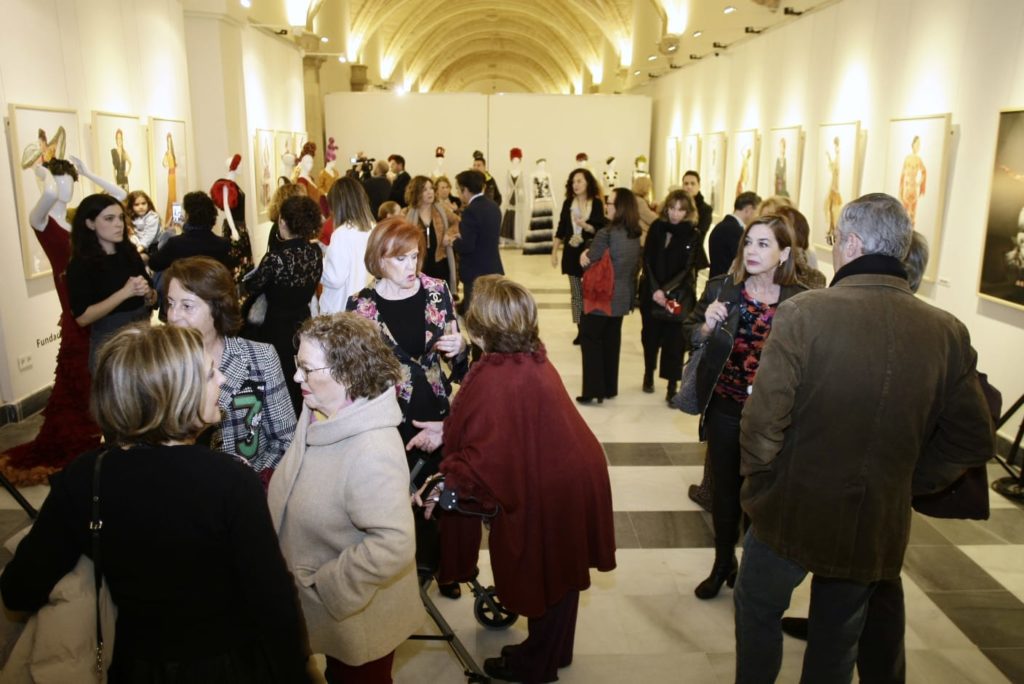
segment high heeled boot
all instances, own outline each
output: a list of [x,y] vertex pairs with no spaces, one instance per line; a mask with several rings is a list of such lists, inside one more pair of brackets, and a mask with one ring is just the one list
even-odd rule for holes
[[666,402],[670,402],[677,392],[677,381],[673,380],[669,380],[667,385]]
[[735,584],[738,566],[734,548],[716,549],[716,558],[710,575],[696,587],[694,593],[699,599],[706,600],[716,597],[719,593],[723,583],[727,584],[731,589]]
[[648,369],[650,370],[645,370],[643,377],[642,390],[645,393],[654,393],[654,379],[653,377],[654,373],[653,369]]

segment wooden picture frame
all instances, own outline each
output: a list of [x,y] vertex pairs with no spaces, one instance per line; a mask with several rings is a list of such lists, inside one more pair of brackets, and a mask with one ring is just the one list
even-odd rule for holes
[[181,202],[184,194],[190,190],[188,168],[187,126],[185,121],[151,117],[149,128],[152,199],[165,227],[172,223],[172,209],[174,204]]

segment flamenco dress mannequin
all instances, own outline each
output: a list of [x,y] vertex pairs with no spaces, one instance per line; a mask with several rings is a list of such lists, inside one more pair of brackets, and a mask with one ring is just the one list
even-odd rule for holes
[[553,247],[554,222],[553,213],[554,206],[551,188],[550,176],[546,168],[546,160],[542,158],[537,160],[535,170],[531,176],[530,183],[531,212],[529,227],[523,250],[523,254],[550,254]]
[[60,334],[53,388],[43,412],[43,423],[36,438],[31,442],[17,446],[0,456],[0,469],[14,485],[25,486],[43,483],[83,452],[97,448],[100,444],[101,431],[88,414],[91,379],[88,367],[90,328],[78,326],[71,310],[65,271],[71,257],[70,234],[70,221],[67,204],[73,195],[73,184],[79,174],[86,177],[121,202],[128,195],[123,189],[91,173],[79,159],[70,156],[71,164],[55,155],[50,161],[36,166],[34,172],[42,183],[42,193],[29,215],[30,225],[50,263],[55,289],[62,309],[58,324]]
[[508,203],[503,216],[500,231],[501,238],[510,242],[516,242],[516,212],[517,196],[520,192],[522,187],[522,171],[521,167],[522,153],[521,148],[511,148],[510,153],[510,167],[508,171],[507,181]]
[[615,157],[611,156],[606,159],[606,166],[602,173],[602,178],[604,194],[604,199],[606,203],[609,201],[611,193],[618,185],[618,172],[614,165]]
[[245,207],[245,194],[236,181],[242,155],[236,154],[228,161],[228,170],[226,177],[216,180],[209,191],[214,204],[226,215],[222,227],[222,236],[230,242],[231,246],[229,254],[236,265],[233,275],[236,282],[240,282],[246,273],[252,270],[253,264],[251,244],[246,224]]
[[326,218],[330,213],[325,194],[321,192],[318,186],[311,176],[313,166],[317,147],[315,142],[306,142],[303,147],[300,155],[298,164],[299,174],[297,182],[305,187],[308,196],[318,203],[321,209],[322,215]]

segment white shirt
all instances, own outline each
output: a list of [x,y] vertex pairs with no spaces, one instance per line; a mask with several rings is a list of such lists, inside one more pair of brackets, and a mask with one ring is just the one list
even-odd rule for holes
[[328,314],[345,311],[348,298],[367,287],[369,278],[364,259],[369,233],[360,231],[351,224],[347,223],[335,229],[326,253],[321,281],[323,288],[319,301],[320,314]]

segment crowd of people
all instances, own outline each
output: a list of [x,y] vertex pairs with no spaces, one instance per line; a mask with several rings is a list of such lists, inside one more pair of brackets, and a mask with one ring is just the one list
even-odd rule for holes
[[[40,516],[0,578],[0,593],[7,611],[37,612],[84,554],[100,568],[118,609],[110,682],[390,682],[395,649],[423,624],[419,586],[432,580],[452,600],[476,574],[482,519],[437,504],[446,493],[493,513],[488,541],[495,588],[504,605],[529,619],[528,638],[483,663],[488,676],[502,681],[551,682],[571,663],[580,592],[590,586],[590,571],[616,568],[611,489],[604,454],[547,356],[532,294],[505,274],[499,250],[500,200],[480,153],[455,179],[408,174],[400,154],[340,177],[315,200],[303,183],[281,182],[267,209],[273,225],[263,260],[240,268],[237,243],[213,233],[219,204],[203,191],[184,195],[184,230],[168,236],[148,197],[105,183],[105,193],[85,196],[68,226],[60,177],[94,176],[77,160],[40,169],[45,191],[30,217],[48,253],[67,261],[56,276],[64,327],[87,330],[87,343],[68,334],[56,382],[77,387],[91,377],[90,414],[97,441],[76,442],[83,454],[54,476]],[[737,682],[773,681],[781,663],[782,616],[794,586],[813,573],[805,681],[850,681],[875,590],[901,627],[902,592],[893,593],[908,538],[911,494],[938,493],[992,454],[992,430],[967,331],[956,319],[912,297],[928,251],[896,199],[878,193],[852,201],[840,213],[832,252],[836,276],[829,288],[808,247],[808,220],[785,198],[739,193],[734,210],[714,227],[694,170],[659,203],[649,202],[650,182],[604,189],[583,166],[569,173],[550,263],[567,276],[582,368],[579,404],[601,404],[618,396],[622,319],[639,308],[644,365],[641,391],[653,394],[656,372],[671,404],[678,392],[694,391],[707,452],[704,480],[689,493],[712,513],[716,549],[710,573],[693,591],[703,601],[735,586]],[[904,667],[901,628],[888,630],[873,665],[899,682]],[[695,367],[692,387],[679,386],[687,353]],[[312,654],[326,656],[326,672],[316,671]],[[711,270],[699,297],[698,272]],[[154,308],[166,325],[149,325]]]

